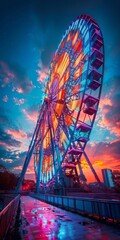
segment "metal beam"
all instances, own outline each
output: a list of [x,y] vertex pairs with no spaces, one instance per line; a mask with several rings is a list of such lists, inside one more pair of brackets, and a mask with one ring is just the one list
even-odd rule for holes
[[36,142],[38,135],[40,127],[40,126],[42,119],[42,118],[44,111],[42,113],[40,112],[37,122],[33,136],[31,141],[29,147],[25,161],[23,167],[20,177],[18,181],[18,183],[15,191],[18,192],[20,191],[20,186],[21,188],[22,182],[23,180],[28,166],[32,156]]
[[40,179],[41,169],[42,163],[43,153],[43,149],[41,145],[40,151],[40,155],[38,167],[37,179],[36,186],[36,193],[39,193],[40,183]]
[[49,116],[50,118],[50,113],[49,111],[48,118],[48,122],[50,133],[51,143],[52,149],[53,163],[55,172],[55,176],[56,184],[57,186],[58,184],[57,172],[55,158],[55,153],[54,155],[55,149],[53,139],[52,131],[51,128],[50,121]]
[[86,160],[92,171],[98,183],[102,183],[101,182],[97,174],[90,161],[86,153],[82,147],[81,143],[79,143],[80,146],[83,150],[83,154],[86,159]]

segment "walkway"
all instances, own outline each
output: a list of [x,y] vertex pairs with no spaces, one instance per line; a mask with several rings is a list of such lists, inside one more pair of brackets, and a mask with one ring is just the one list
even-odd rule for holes
[[120,239],[120,232],[119,230],[97,222],[91,220],[85,217],[63,210],[60,209],[51,205],[32,198],[27,196],[28,197],[22,197],[21,201],[22,211],[23,227],[24,239],[27,240],[63,240],[116,240]]

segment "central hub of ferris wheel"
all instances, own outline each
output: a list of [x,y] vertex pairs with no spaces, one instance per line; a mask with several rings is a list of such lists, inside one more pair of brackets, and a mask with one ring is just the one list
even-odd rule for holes
[[87,176],[85,176],[81,158],[83,155],[86,160],[86,162],[93,174],[97,182],[101,182],[89,159],[85,151],[86,145],[90,138],[90,134],[92,129],[97,111],[101,93],[103,77],[104,63],[104,50],[102,33],[98,25],[94,19],[86,15],[82,15],[73,21],[65,33],[53,58],[50,68],[50,73],[46,91],[47,97],[45,97],[38,119],[37,123],[25,162],[23,169],[17,188],[18,190],[21,183],[33,153],[34,155],[34,162],[37,184],[37,192],[41,191],[50,192],[54,191],[55,188],[64,187],[74,187],[74,183],[77,182],[77,186],[86,184],[87,180]]

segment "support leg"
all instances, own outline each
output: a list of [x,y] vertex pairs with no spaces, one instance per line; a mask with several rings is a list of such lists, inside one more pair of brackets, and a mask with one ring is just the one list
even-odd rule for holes
[[40,154],[38,168],[37,178],[36,187],[36,193],[38,194],[39,193],[40,183],[40,179],[41,169],[43,154],[43,150],[41,146],[40,150]]

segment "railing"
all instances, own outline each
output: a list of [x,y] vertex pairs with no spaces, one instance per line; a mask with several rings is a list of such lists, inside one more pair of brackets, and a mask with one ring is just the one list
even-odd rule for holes
[[0,213],[0,239],[3,240],[4,240],[8,230],[13,220],[15,221],[15,219],[17,211],[20,198],[20,195],[16,195],[18,196],[14,197],[14,199],[10,201],[10,203],[4,208],[3,209]]
[[74,212],[84,214],[88,216],[96,218],[101,220],[102,219],[106,221],[110,221],[120,223],[120,200],[114,199],[109,199],[109,197],[108,195],[108,199],[101,199],[86,197],[85,196],[81,197],[69,196],[65,196],[42,194],[31,194],[31,198],[32,197],[39,199],[39,200],[44,201],[56,206],[67,209],[67,210],[74,211]]

